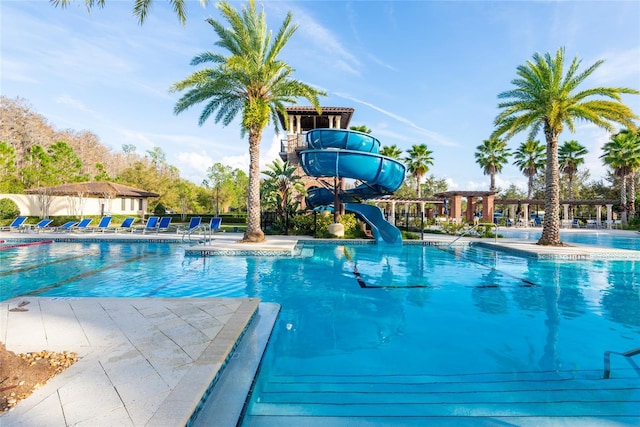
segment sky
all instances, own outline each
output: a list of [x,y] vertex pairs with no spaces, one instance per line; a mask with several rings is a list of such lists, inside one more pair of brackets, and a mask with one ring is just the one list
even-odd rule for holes
[[[256,1],[264,9],[270,29],[277,32],[289,11],[298,28],[279,57],[295,69],[293,77],[328,93],[320,99],[322,106],[355,108],[350,126],[366,125],[385,147],[394,144],[405,151],[415,144],[427,144],[435,161],[428,174],[447,181],[450,190],[489,190],[489,180],[473,157],[477,146],[493,132],[500,93],[512,89],[517,67],[532,59],[534,53],[554,53],[563,46],[567,62],[579,58],[582,71],[600,60],[605,60],[580,88],[602,86],[640,88],[640,1]],[[87,11],[84,0],[77,0],[66,8],[54,8],[48,1],[0,0],[0,93],[10,99],[22,98],[57,129],[89,130],[97,135],[102,143],[117,153],[125,145],[134,145],[139,155],[160,146],[169,163],[179,168],[182,177],[199,185],[214,162],[249,171],[248,139],[242,137],[238,120],[225,127],[212,118],[199,127],[200,104],[176,116],[172,110],[182,93],[170,93],[170,86],[204,67],[189,65],[192,58],[208,50],[227,54],[215,46],[217,37],[207,18],[225,23],[212,0],[204,9],[198,1],[188,1],[187,23],[183,27],[166,0],[154,0],[148,20],[140,26],[132,13],[133,0],[107,0],[105,8]],[[577,122],[576,133],[564,130],[559,141],[576,140],[589,150],[584,162],[593,179],[602,179],[607,173],[598,156],[611,134],[588,123]],[[264,131],[261,149],[261,169],[277,157],[283,135],[277,135],[271,123]],[[513,184],[526,190],[526,179],[516,167],[508,164],[495,180],[502,190]],[[640,116],[640,96],[624,95],[623,101]],[[524,132],[507,143],[513,152],[527,137]],[[247,3],[229,2],[238,9]],[[304,98],[297,105],[309,105]]]

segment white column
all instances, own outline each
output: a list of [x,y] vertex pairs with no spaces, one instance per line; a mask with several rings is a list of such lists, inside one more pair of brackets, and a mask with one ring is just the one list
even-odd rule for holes
[[563,204],[563,219],[567,220],[568,218],[569,220],[569,204]]
[[389,222],[395,225],[395,208],[396,202],[394,201],[392,202],[391,203],[391,209],[390,214],[391,218],[390,218]]
[[607,221],[611,221],[612,219],[612,204],[606,204],[607,214]]
[[297,121],[296,128],[296,133],[299,134],[301,133],[301,117],[300,115],[296,115],[296,123]]
[[529,226],[530,217],[529,212],[529,204],[527,203],[522,203],[523,215],[524,226],[527,227]]
[[601,224],[601,211],[602,207],[601,205],[597,205],[596,210],[597,208],[596,216],[596,220],[599,227]]
[[335,116],[336,120],[336,125],[335,127],[339,129],[341,128],[341,115],[337,115],[339,116]]
[[294,117],[293,115],[289,115],[289,123],[287,131],[288,129],[289,134],[294,134]]

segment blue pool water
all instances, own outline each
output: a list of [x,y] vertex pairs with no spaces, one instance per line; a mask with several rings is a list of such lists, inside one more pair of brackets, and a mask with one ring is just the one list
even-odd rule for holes
[[[577,231],[571,230],[561,230],[561,241],[568,243],[584,244],[622,249],[640,250],[640,233],[628,231],[590,231],[581,230]],[[541,235],[541,228],[523,229],[515,229],[517,228],[508,229],[502,228],[499,233],[505,237],[532,240],[538,240]]]
[[640,377],[623,358],[613,358],[612,380],[602,380],[604,351],[623,352],[640,346],[640,261],[539,261],[475,247],[460,246],[448,251],[428,246],[408,245],[398,248],[370,245],[343,246],[305,243],[296,258],[226,257],[185,257],[183,244],[57,243],[47,245],[0,251],[0,281],[3,300],[17,295],[111,297],[256,297],[283,305],[258,376],[243,425],[352,425],[356,421],[381,425],[424,425],[425,420],[477,417],[516,420],[561,416],[631,425],[640,421]]

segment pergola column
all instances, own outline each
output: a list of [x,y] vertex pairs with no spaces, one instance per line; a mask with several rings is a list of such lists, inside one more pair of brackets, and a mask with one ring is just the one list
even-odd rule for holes
[[467,197],[467,201],[466,218],[467,222],[472,222],[474,219],[474,215],[477,203],[477,199],[471,196]]
[[596,208],[596,219],[598,226],[601,224],[601,215],[602,205],[597,205]]
[[482,203],[482,217],[484,218],[484,222],[493,222],[494,210],[494,205],[495,195],[487,195],[483,196]]
[[462,196],[460,195],[454,195],[451,199],[450,217],[453,219],[457,222],[461,219],[461,206]]
[[611,204],[606,204],[607,214],[607,221],[612,221],[612,209],[613,205]]
[[569,220],[569,204],[563,204],[563,219],[567,220],[568,218]]
[[301,116],[299,115],[295,115],[296,125],[296,132],[294,133],[300,134],[301,132]]
[[526,227],[530,226],[529,225],[529,217],[530,219],[529,210],[529,204],[527,203],[521,203],[522,210],[523,214],[523,225]]

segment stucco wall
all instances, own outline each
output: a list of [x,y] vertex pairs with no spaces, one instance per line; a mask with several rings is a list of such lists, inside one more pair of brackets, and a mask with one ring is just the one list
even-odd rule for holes
[[[0,194],[0,199],[5,198],[13,200],[19,207],[21,216],[77,216],[100,215],[140,215],[147,210],[147,199],[117,198],[110,199],[66,196],[45,196],[21,194]],[[43,206],[48,202],[48,214],[43,211]]]

